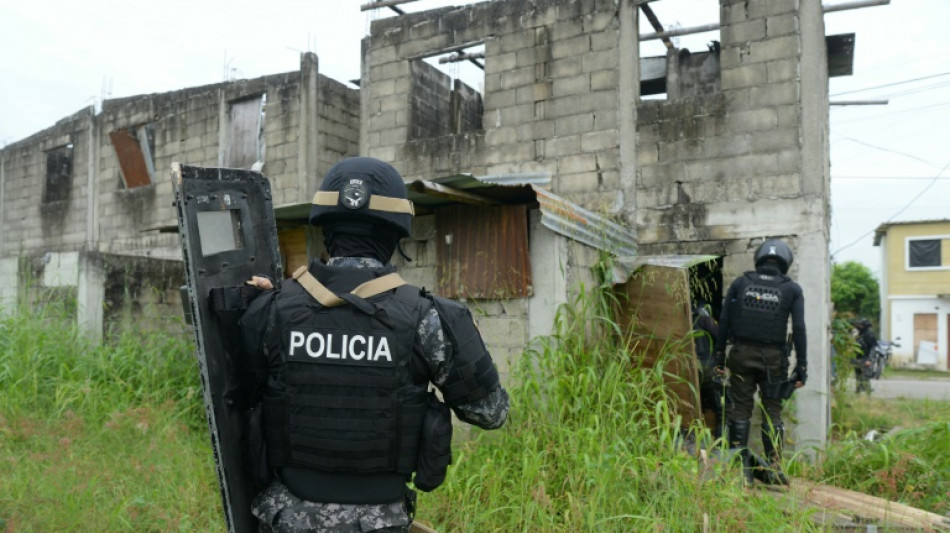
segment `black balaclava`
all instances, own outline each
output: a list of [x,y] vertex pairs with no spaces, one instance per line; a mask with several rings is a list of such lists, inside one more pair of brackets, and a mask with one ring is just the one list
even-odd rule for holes
[[375,259],[385,264],[389,263],[399,241],[398,235],[396,231],[384,225],[354,220],[337,220],[328,222],[323,225],[324,243],[331,257],[366,257]]
[[781,267],[777,259],[770,258],[762,260],[756,268],[757,273],[775,276],[782,275]]

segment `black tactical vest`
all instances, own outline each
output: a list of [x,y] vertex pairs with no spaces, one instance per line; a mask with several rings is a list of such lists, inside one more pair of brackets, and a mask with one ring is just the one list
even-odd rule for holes
[[736,299],[731,302],[730,314],[731,330],[736,340],[774,345],[784,345],[786,341],[788,319],[792,309],[793,283],[786,275],[768,275],[755,272],[747,272],[743,277],[739,278]]
[[[293,473],[297,479],[284,482],[301,497],[314,501],[341,503],[383,503],[401,499],[407,477],[415,470],[421,425],[426,406],[427,379],[420,375],[413,351],[416,329],[424,310],[419,289],[407,285],[365,300],[372,308],[352,306],[323,307],[294,280],[286,280],[276,301],[275,333],[281,340],[280,352],[272,363],[263,412],[269,466]],[[330,290],[340,294],[340,286],[349,289],[386,271],[366,269],[323,269],[316,275]],[[345,486],[353,486],[348,495]]]

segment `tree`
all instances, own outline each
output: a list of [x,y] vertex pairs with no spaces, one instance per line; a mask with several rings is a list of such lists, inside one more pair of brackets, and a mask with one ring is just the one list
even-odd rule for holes
[[831,278],[831,299],[839,316],[850,315],[856,317],[865,317],[877,322],[880,311],[879,285],[869,268],[858,262],[849,261],[842,264],[834,264]]

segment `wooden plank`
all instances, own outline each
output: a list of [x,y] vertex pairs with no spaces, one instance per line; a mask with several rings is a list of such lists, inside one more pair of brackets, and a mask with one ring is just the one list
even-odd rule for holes
[[864,518],[883,522],[879,525],[896,526],[904,526],[930,532],[950,531],[950,518],[895,502],[843,488],[817,484],[803,480],[793,479],[790,491],[797,499],[816,505],[821,508],[850,511]]
[[688,269],[655,265],[642,266],[625,284],[618,286],[620,306],[617,310],[617,321],[625,337],[631,344],[631,351],[642,358],[639,364],[651,368],[662,362],[664,366],[666,385],[678,400],[674,408],[682,417],[684,427],[703,416],[699,409],[698,388],[698,370],[692,331]]

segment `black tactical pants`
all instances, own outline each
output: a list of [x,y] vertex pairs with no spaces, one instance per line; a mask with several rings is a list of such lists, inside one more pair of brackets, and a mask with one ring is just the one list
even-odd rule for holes
[[745,343],[738,343],[731,348],[726,360],[726,365],[730,371],[730,381],[732,401],[728,406],[728,419],[741,421],[750,419],[754,408],[754,394],[758,388],[764,410],[768,417],[768,422],[763,421],[764,426],[769,422],[775,426],[782,425],[782,400],[777,398],[766,398],[760,393],[769,382],[785,381],[788,368],[788,363],[783,347],[777,346]]

